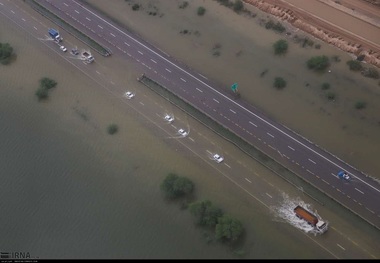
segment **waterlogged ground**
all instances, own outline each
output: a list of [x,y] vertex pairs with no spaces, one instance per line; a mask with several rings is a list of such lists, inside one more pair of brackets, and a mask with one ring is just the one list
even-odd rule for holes
[[[304,48],[290,40],[296,35],[301,36],[301,32],[289,28],[290,36],[277,34],[264,28],[262,24],[270,19],[268,15],[253,8],[249,9],[258,16],[251,18],[240,16],[213,1],[190,0],[186,8],[178,8],[185,1],[166,1],[154,0],[138,1],[140,7],[136,12],[130,8],[136,1],[127,1],[117,0],[110,2],[95,0],[88,0],[88,2],[98,7],[109,15],[181,61],[196,69],[202,74],[220,83],[228,90],[233,82],[238,82],[242,98],[252,103],[273,118],[296,131],[342,159],[373,177],[379,178],[380,163],[376,160],[380,153],[380,141],[378,137],[380,130],[380,93],[379,80],[365,78],[359,73],[350,72],[346,64],[351,56],[313,38],[314,43],[322,45],[320,49],[308,46]],[[315,73],[306,68],[306,60],[316,55],[325,55],[331,58],[330,73]],[[280,38],[289,39],[289,52],[284,56],[277,57],[273,55],[272,44]],[[280,91],[273,88],[274,77],[283,77],[287,82],[286,88]],[[367,107],[361,110],[355,109],[354,104],[359,101],[366,103]],[[200,5],[207,9],[204,16],[197,16],[197,9]],[[330,89],[322,90],[321,85],[326,82],[330,84]],[[335,100],[327,100],[328,93],[334,93]],[[335,61],[332,56],[338,56],[340,61]],[[261,77],[262,71],[267,73]]]

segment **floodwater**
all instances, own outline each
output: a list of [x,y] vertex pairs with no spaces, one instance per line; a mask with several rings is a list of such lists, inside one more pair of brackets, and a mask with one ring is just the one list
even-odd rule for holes
[[[0,41],[12,43],[18,58],[9,66],[0,68],[0,161],[3,182],[0,186],[0,208],[2,212],[0,219],[0,251],[13,251],[29,252],[32,257],[49,258],[217,258],[235,258],[230,247],[213,242],[208,244],[203,230],[195,227],[188,211],[180,209],[178,204],[165,201],[159,189],[159,184],[168,172],[190,177],[196,185],[196,196],[200,199],[207,198],[241,220],[246,229],[243,248],[246,258],[330,258],[334,257],[289,224],[276,221],[268,210],[221,176],[219,172],[200,160],[162,132],[140,113],[106,90],[98,83],[79,72],[67,62],[4,17],[0,16]],[[153,100],[180,119],[186,120],[186,115],[146,89],[142,90],[135,80],[140,73],[130,64],[117,58],[104,59],[97,56],[97,62],[91,66],[111,69],[104,78],[111,79],[120,84],[119,90],[130,89]],[[44,76],[52,77],[59,85],[51,91],[48,101],[39,103],[34,94],[38,86],[38,80]],[[244,161],[248,158],[219,138],[213,138],[217,143],[217,149],[224,149]],[[293,196],[297,194],[296,190],[268,172],[267,179],[273,177],[279,187]],[[118,123],[120,130],[115,136],[109,136],[106,132],[106,127],[111,123]],[[212,133],[189,119],[191,131],[200,130],[207,138]],[[67,36],[64,42],[81,44]],[[263,168],[257,168],[261,174],[266,174]],[[34,12],[24,6],[28,12]]]

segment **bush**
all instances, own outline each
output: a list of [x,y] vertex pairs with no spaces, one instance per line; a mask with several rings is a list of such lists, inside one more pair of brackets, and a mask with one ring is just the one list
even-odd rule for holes
[[190,213],[196,217],[197,224],[201,225],[202,226],[214,227],[218,222],[218,218],[222,216],[223,214],[222,210],[221,209],[214,206],[210,201],[206,200],[205,201],[190,203],[189,208]]
[[280,22],[278,22],[273,26],[273,30],[274,30],[281,33],[285,31],[285,27],[283,26],[282,25]]
[[41,79],[40,80],[40,86],[45,88],[48,89],[54,88],[57,84],[57,82],[55,80],[45,77]]
[[200,6],[199,8],[198,6],[197,13],[199,16],[203,16],[205,14],[206,10],[204,7]]
[[321,44],[316,44],[315,47],[316,49],[320,49],[321,48]]
[[312,69],[318,71],[322,71],[326,69],[329,65],[329,58],[326,56],[316,56],[311,58],[307,61],[307,65],[309,69]]
[[365,77],[374,78],[372,79],[377,79],[379,78],[379,74],[377,70],[373,68],[366,68],[366,69],[362,71],[362,73]]
[[35,94],[38,98],[38,100],[40,100],[47,99],[48,97],[48,89],[44,87],[39,87],[35,93]]
[[326,95],[327,99],[330,100],[335,100],[336,96],[337,95],[333,92],[328,92]]
[[268,29],[272,29],[274,26],[275,25],[273,21],[271,20],[269,20],[269,21],[265,23],[265,28]]
[[4,65],[8,64],[10,61],[11,57],[13,53],[13,49],[10,45],[9,43],[0,43],[0,63]]
[[132,9],[134,11],[135,11],[139,10],[140,6],[139,4],[133,4]]
[[330,84],[325,82],[325,83],[322,84],[322,90],[325,90],[330,89]]
[[366,108],[366,102],[360,101],[355,103],[355,108],[358,109],[362,109]]
[[108,134],[112,135],[116,133],[118,130],[118,126],[115,124],[110,124],[107,129]]
[[274,81],[274,87],[278,88],[276,89],[281,89],[285,87],[286,87],[287,83],[286,82],[283,78],[279,77],[276,77]]
[[235,0],[235,3],[233,5],[233,9],[235,12],[239,12],[243,10],[244,6],[242,1],[240,0]]
[[185,9],[188,5],[189,3],[186,1],[183,2],[183,3],[179,5],[180,10],[181,9]]
[[362,65],[360,61],[356,60],[349,60],[351,61],[347,61],[347,65],[348,65],[350,70],[355,71],[360,71],[362,69]]
[[218,218],[218,223],[215,228],[216,236],[217,239],[220,240],[231,241],[235,241],[240,237],[243,232],[243,227],[240,221],[229,216],[225,215],[221,216],[223,217]]
[[163,190],[166,196],[170,198],[176,198],[192,193],[194,186],[192,181],[185,177],[180,177],[176,174],[170,173],[164,180],[161,185],[161,190]]
[[281,40],[276,41],[273,45],[275,55],[276,54],[277,55],[284,54],[286,53],[288,48],[288,44],[286,40],[281,39]]

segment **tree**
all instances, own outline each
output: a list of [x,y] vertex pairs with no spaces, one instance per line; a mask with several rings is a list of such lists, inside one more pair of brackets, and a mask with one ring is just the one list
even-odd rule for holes
[[218,240],[235,241],[240,237],[244,230],[242,225],[240,221],[231,217],[227,215],[223,215],[222,217],[218,218],[218,223],[216,226],[215,231],[216,233],[216,237]]
[[107,129],[107,132],[111,135],[115,134],[118,130],[118,126],[115,124],[110,124]]
[[362,65],[360,61],[356,60],[349,60],[351,61],[347,61],[347,65],[348,65],[350,70],[355,71],[360,71],[362,69]]
[[241,12],[239,11],[243,10],[244,6],[243,2],[240,0],[235,0],[235,2],[233,6],[233,10],[236,12]]
[[11,57],[13,53],[13,49],[10,45],[9,43],[0,43],[0,63],[4,65],[8,64],[10,61]]
[[307,61],[307,65],[309,69],[312,69],[318,71],[322,71],[326,69],[329,65],[329,58],[326,56],[316,56],[311,58]]
[[38,100],[40,100],[47,99],[48,97],[48,91],[47,89],[43,87],[39,87],[35,93],[35,94],[38,98]]
[[218,218],[222,216],[223,214],[222,210],[213,205],[210,201],[206,200],[192,203],[189,205],[189,209],[190,213],[196,217],[197,224],[204,226],[214,227],[217,223],[218,222]]
[[199,8],[198,6],[197,13],[199,16],[203,16],[205,14],[206,10],[204,7],[200,6]]
[[55,80],[45,77],[41,79],[40,80],[40,86],[47,89],[50,89],[56,86],[57,84],[57,82]]
[[286,40],[281,39],[281,40],[276,41],[273,45],[274,51],[276,55],[284,54],[286,53],[288,48],[288,44]]
[[276,77],[274,81],[274,87],[278,88],[276,89],[281,89],[285,87],[286,87],[287,83],[286,82],[283,78],[279,77]]
[[193,191],[194,187],[193,182],[188,179],[189,178],[183,177],[179,177],[178,175],[171,173],[170,172],[161,184],[161,189],[163,190],[167,197],[172,198],[177,198],[184,195],[189,194]]
[[324,82],[321,87],[322,87],[322,90],[326,90],[330,89],[330,84],[326,82]]

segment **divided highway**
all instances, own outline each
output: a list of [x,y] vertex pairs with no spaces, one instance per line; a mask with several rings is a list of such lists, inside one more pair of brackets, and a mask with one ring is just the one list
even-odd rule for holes
[[[136,60],[142,72],[194,106],[222,125],[261,150],[286,167],[376,227],[380,230],[380,185],[365,175],[338,158],[327,152],[280,124],[274,122],[266,117],[252,106],[240,99],[236,100],[226,92],[226,88],[219,87],[200,74],[179,63],[164,52],[124,29],[103,18],[89,7],[75,0],[39,0],[38,2],[78,29],[111,49],[114,56],[119,56]],[[352,178],[348,181],[338,178],[337,174],[341,170],[347,171]]]

